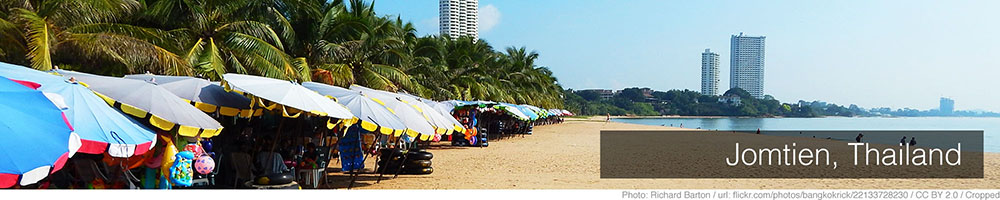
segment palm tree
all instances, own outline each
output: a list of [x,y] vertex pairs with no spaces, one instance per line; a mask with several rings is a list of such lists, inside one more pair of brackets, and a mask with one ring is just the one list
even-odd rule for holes
[[190,66],[168,48],[163,47],[172,42],[168,32],[157,29],[126,24],[142,6],[136,0],[99,0],[51,1],[17,0],[0,3],[0,31],[0,57],[1,61],[27,65],[40,70],[49,70],[59,65],[84,71],[111,74],[135,73],[145,71],[163,74],[178,75],[191,75]]
[[[282,34],[263,19],[248,17],[248,13],[268,16],[273,21],[279,21],[285,17],[275,8],[282,3],[275,1],[238,0],[216,1],[165,0],[152,0],[149,4],[144,20],[168,30],[180,39],[177,54],[182,56],[185,61],[195,69],[197,74],[212,80],[220,80],[223,74],[230,72],[245,74],[251,74],[280,79],[304,81],[310,80],[309,66],[305,58],[294,58],[286,54]],[[282,25],[282,32],[286,36],[292,32]]]
[[401,69],[409,60],[411,56],[404,51],[408,41],[414,41],[416,37],[414,28],[408,23],[377,16],[372,5],[359,0],[352,0],[348,5],[342,4],[327,3],[321,6],[324,10],[319,17],[308,17],[319,20],[310,23],[313,27],[306,30],[316,30],[313,34],[306,33],[302,44],[308,49],[299,54],[308,58],[315,68],[313,75],[319,81],[334,85],[345,86],[356,84],[383,90],[392,91],[405,90],[420,94],[423,90],[415,81]]

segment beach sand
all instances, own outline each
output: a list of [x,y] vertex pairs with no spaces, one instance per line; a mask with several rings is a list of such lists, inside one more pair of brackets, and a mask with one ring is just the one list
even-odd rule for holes
[[[360,174],[354,187],[358,189],[853,189],[977,189],[1000,188],[1000,153],[986,153],[984,179],[855,179],[851,178],[831,179],[804,179],[800,178],[784,179],[763,178],[751,179],[600,179],[600,130],[667,130],[680,128],[616,123],[605,123],[603,115],[587,119],[567,119],[565,123],[535,127],[533,135],[491,141],[489,148],[441,146],[428,150],[434,154],[433,163],[434,173],[429,175],[401,175],[393,180],[389,174],[377,184],[378,174]],[[347,174],[336,172],[330,174],[328,188],[346,188],[351,179]],[[742,134],[736,137],[760,138],[760,136]],[[374,165],[374,161],[368,161],[370,170]]]

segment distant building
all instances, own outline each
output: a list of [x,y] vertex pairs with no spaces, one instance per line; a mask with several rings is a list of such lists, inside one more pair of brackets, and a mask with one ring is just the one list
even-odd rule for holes
[[655,91],[650,88],[641,88],[640,90],[644,97],[649,98],[653,97],[652,93]]
[[737,95],[730,94],[719,98],[718,101],[719,103],[728,104],[734,106],[739,106],[741,103],[741,97]]
[[939,111],[943,114],[952,114],[954,111],[954,100],[953,100],[949,98],[942,97],[941,99],[940,97]]
[[590,91],[594,92],[598,94],[601,100],[609,100],[613,98],[616,93],[615,91],[606,89],[587,89],[579,91]]
[[440,32],[442,36],[447,35],[454,39],[463,36],[469,36],[478,41],[478,0],[439,0],[439,11],[440,15],[439,24]]
[[731,40],[731,65],[730,88],[740,88],[748,92],[755,98],[761,99],[764,95],[764,77],[765,43],[765,37],[744,36],[742,32],[738,35],[732,35]]
[[701,94],[704,95],[713,95],[713,96],[718,94],[719,73],[719,54],[710,51],[710,49],[705,49],[705,52],[701,54],[702,63],[701,64],[701,68],[702,72],[701,77]]

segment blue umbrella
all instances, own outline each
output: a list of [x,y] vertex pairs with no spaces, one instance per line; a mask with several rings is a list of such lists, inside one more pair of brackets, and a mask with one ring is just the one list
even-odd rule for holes
[[108,105],[105,101],[88,88],[80,84],[66,80],[67,78],[43,72],[20,66],[0,63],[0,74],[12,79],[29,81],[41,84],[38,90],[61,95],[68,107],[64,112],[77,133],[81,136],[82,145],[78,152],[90,154],[102,154],[107,151],[112,157],[127,157],[144,154],[153,147],[156,139],[154,132],[135,120]]
[[150,125],[164,131],[173,132],[182,136],[208,138],[219,134],[223,128],[221,124],[180,97],[163,88],[145,81],[113,77],[109,77],[64,70],[54,70],[65,77],[72,77],[89,88],[109,104],[121,111],[143,121],[148,121]]
[[61,169],[69,157],[73,156],[81,145],[79,137],[72,130],[62,111],[57,107],[41,92],[24,86],[0,75],[0,109],[4,112],[0,117],[0,161],[0,188],[10,188],[19,182],[21,186],[33,184],[44,178],[53,172]]

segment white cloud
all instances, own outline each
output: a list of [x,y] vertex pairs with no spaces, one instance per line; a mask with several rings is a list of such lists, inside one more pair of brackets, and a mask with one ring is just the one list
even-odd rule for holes
[[487,4],[489,5],[484,6],[479,9],[478,30],[480,33],[489,31],[498,24],[499,24],[502,16],[499,10],[492,4]]

